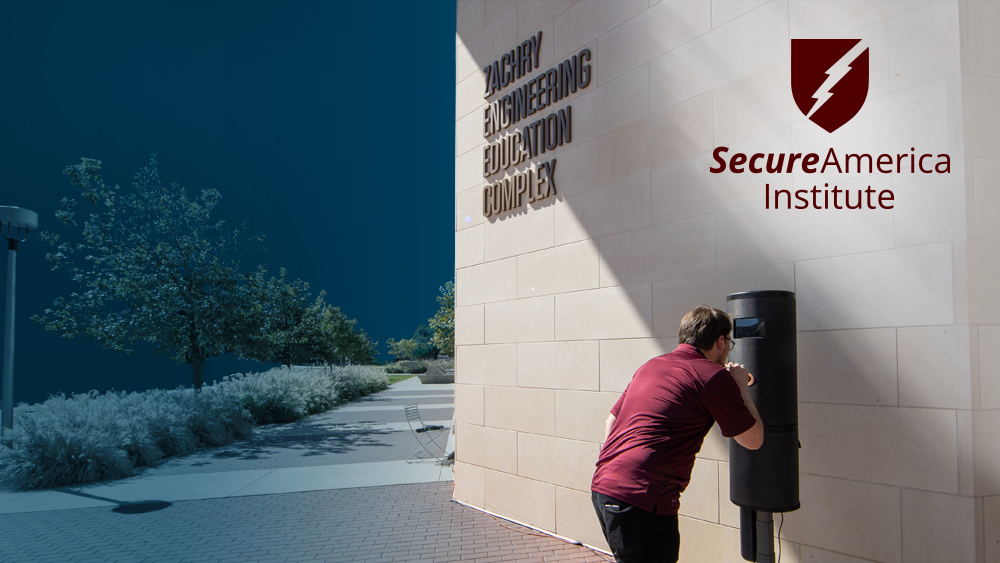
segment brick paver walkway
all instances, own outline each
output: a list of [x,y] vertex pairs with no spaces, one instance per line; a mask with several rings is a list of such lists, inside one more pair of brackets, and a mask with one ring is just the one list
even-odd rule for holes
[[[189,500],[155,504],[51,510],[0,515],[0,561],[14,563],[166,563],[405,562],[602,562],[610,558],[450,501],[453,482],[440,482]],[[153,475],[193,474],[287,467],[309,467],[405,459],[416,447],[409,430],[386,430],[388,423],[401,421],[402,404],[453,405],[451,390],[390,389],[369,399],[295,424],[258,429],[251,439],[227,447],[201,451],[146,470]],[[452,409],[420,409],[425,421],[451,419]],[[358,411],[348,407],[392,406],[400,409]],[[370,428],[357,424],[362,413]]]
[[598,562],[606,560],[585,548],[576,546],[451,502],[451,482],[433,483],[179,502],[158,511],[141,514],[122,514],[101,508],[21,514],[0,526],[14,543],[3,548],[8,561],[43,563],[105,562],[109,563],[300,562],[304,561],[347,562],[547,562]]

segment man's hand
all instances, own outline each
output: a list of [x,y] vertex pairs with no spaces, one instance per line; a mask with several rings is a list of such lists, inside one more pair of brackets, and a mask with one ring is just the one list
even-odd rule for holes
[[731,362],[726,364],[726,367],[737,383],[741,388],[751,386],[754,381],[754,376],[746,370],[745,366]]
[[762,421],[756,408],[750,396],[748,387],[754,382],[754,376],[747,371],[743,365],[734,363],[728,363],[726,367],[740,389],[744,403],[755,419],[755,423],[753,427],[741,434],[733,437],[737,442],[746,449],[755,450],[760,448],[763,442],[764,434]]

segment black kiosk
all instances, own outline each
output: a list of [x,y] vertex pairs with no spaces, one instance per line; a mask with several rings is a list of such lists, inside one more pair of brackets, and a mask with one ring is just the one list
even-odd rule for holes
[[797,398],[796,320],[795,293],[787,291],[755,291],[727,295],[727,311],[733,320],[733,338],[736,343],[728,361],[745,365],[755,378],[749,390],[764,425],[764,442],[759,450],[747,450],[730,438],[730,497],[732,502],[741,507],[741,555],[745,560],[763,563],[774,563],[773,513],[794,511],[799,508]]

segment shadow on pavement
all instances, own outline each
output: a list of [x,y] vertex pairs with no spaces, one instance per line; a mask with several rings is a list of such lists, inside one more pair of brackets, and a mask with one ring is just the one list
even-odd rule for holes
[[170,507],[172,503],[166,501],[152,500],[129,502],[124,502],[108,498],[81,492],[67,487],[59,487],[51,490],[73,495],[108,502],[119,505],[111,511],[123,514],[143,514],[160,510]]
[[[212,457],[218,459],[238,459],[251,460],[260,459],[284,452],[295,452],[303,456],[314,456],[346,453],[367,447],[400,447],[401,438],[409,438],[406,434],[397,431],[357,429],[329,430],[313,429],[307,433],[293,433],[291,428],[287,431],[253,438],[249,440],[218,448],[212,453]],[[390,437],[397,439],[386,439]]]

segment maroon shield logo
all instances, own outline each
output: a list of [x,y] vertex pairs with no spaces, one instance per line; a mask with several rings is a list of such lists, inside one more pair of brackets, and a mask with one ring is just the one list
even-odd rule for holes
[[861,108],[866,100],[869,83],[869,52],[859,39],[792,39],[791,52],[791,86],[794,99],[800,110],[812,121],[827,131],[832,133],[850,120]]

